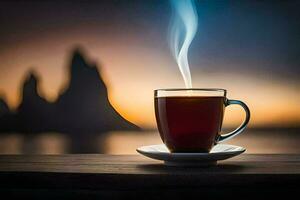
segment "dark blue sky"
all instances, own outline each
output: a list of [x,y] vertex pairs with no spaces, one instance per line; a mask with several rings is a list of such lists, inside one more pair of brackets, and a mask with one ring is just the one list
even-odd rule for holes
[[256,68],[256,66],[268,70],[273,70],[279,73],[290,71],[290,75],[296,72],[299,73],[300,57],[299,59],[300,47],[300,3],[295,1],[225,1],[221,3],[213,3],[216,1],[203,2],[199,1],[198,5],[199,21],[199,33],[196,39],[197,51],[191,51],[199,53],[201,58],[215,59],[220,59],[227,63],[229,68],[233,63],[246,63],[250,67]]

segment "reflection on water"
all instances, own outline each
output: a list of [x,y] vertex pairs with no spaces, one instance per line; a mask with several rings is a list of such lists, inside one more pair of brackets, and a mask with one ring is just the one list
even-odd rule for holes
[[[136,154],[135,149],[140,146],[162,143],[161,142],[158,132],[110,132],[103,134],[95,134],[87,136],[75,136],[71,137],[60,133],[45,133],[36,135],[10,134],[4,134],[0,135],[0,154],[53,154],[76,153],[96,153],[119,154]],[[248,153],[300,153],[300,134],[299,130],[294,130],[284,129],[282,130],[271,130],[257,131],[249,130],[233,139],[227,142],[228,143],[246,147]]]
[[69,146],[70,140],[65,135],[56,133],[47,133],[43,134],[35,135],[11,134],[4,134],[0,135],[0,153],[3,154],[61,154],[66,153],[70,150]]
[[43,134],[35,136],[27,137],[24,143],[24,152],[32,153],[32,154],[36,153],[45,154],[61,154],[69,151],[70,147],[70,141],[66,136],[62,134],[53,133],[49,133],[47,134]]
[[22,153],[22,147],[24,142],[24,138],[22,135],[14,134],[5,135],[7,134],[3,135],[0,135],[0,153],[3,154],[18,154]]

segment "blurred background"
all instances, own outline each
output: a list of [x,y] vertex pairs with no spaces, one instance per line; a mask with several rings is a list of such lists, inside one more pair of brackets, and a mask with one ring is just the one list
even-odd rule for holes
[[[138,146],[161,143],[155,121],[153,101],[153,90],[160,88],[184,88],[184,83],[177,65],[170,52],[168,45],[168,29],[171,13],[170,1],[152,0],[143,0],[65,1],[10,1],[0,1],[0,154],[28,154],[93,153],[125,154],[134,153]],[[300,44],[300,1],[278,1],[274,0],[258,1],[247,0],[237,1],[208,1],[197,0],[197,6],[199,25],[196,36],[191,45],[189,55],[193,87],[198,88],[214,87],[227,89],[229,98],[242,100],[249,105],[252,116],[248,129],[241,135],[228,142],[234,144],[246,147],[248,153],[300,153]],[[240,124],[244,116],[243,111],[233,106],[226,109],[223,133],[229,131]]]

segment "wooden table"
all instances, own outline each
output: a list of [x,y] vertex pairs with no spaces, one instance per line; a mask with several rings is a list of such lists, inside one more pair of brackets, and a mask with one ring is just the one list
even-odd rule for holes
[[176,167],[164,166],[162,162],[153,160],[137,155],[112,155],[92,154],[78,155],[75,154],[71,155],[0,155],[0,192],[4,195],[22,197],[33,197],[42,198],[49,197],[53,198],[60,197],[86,197],[93,198],[106,197],[112,199],[122,197],[138,197],[159,199],[169,197],[174,199],[184,197],[238,197],[243,198],[248,197],[269,197],[273,195],[289,195],[299,191],[300,179],[300,155],[256,155],[246,154],[225,161],[219,162],[217,166],[206,168]]

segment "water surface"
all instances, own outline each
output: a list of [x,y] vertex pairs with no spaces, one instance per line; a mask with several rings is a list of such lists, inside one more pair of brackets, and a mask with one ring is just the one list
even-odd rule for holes
[[[72,137],[66,134],[49,132],[33,135],[27,135],[18,133],[0,134],[0,154],[54,154],[77,153],[95,153],[118,154],[136,154],[136,148],[145,145],[158,144],[162,142],[157,131],[132,132],[126,132],[120,131],[118,132],[113,132],[72,136]],[[300,153],[300,133],[298,129],[282,129],[278,130],[248,130],[242,134],[225,143],[242,146],[246,148],[248,153],[256,153],[260,154],[267,153]]]

